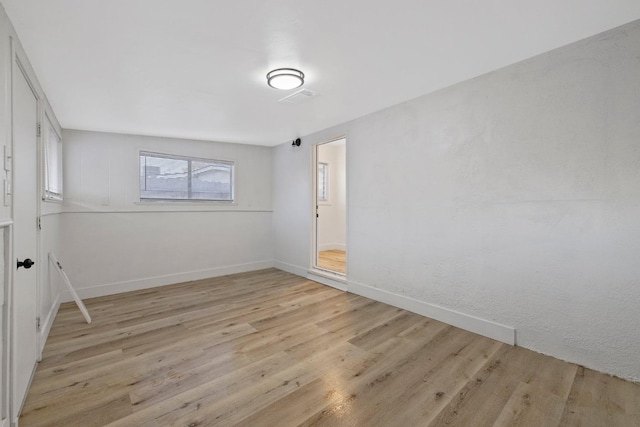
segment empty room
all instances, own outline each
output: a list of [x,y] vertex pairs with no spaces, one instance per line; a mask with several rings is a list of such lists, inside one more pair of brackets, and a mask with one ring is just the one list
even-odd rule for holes
[[439,1],[176,0],[0,0],[0,181],[0,427],[57,426],[632,426],[640,427],[640,2],[636,0]]

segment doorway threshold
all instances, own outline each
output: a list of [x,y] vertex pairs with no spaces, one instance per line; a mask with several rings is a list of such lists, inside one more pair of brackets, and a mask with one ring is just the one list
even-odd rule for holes
[[346,276],[340,273],[336,273],[331,271],[313,268],[308,271],[307,278],[325,285],[333,287],[342,291],[347,291],[347,283]]

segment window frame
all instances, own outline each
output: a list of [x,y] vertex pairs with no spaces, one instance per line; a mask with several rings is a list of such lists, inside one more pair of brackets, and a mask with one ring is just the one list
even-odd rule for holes
[[[42,200],[49,202],[63,202],[64,198],[63,159],[63,139],[61,130],[56,119],[49,110],[51,108],[46,104],[44,110],[44,127],[41,124],[40,133],[42,144]],[[49,161],[51,153],[50,138],[52,132],[56,138],[56,164],[55,170],[57,177],[58,186],[57,191],[52,190],[50,186],[52,169]]]
[[[213,159],[209,158],[178,155],[167,153],[162,153],[145,150],[139,150],[137,160],[138,176],[139,180],[138,185],[138,199],[140,203],[161,203],[165,202],[174,203],[204,203],[227,204],[236,204],[236,191],[235,187],[236,181],[236,163],[234,160],[220,159]],[[187,174],[188,180],[188,194],[191,195],[192,167],[192,162],[202,162],[214,164],[221,164],[230,166],[230,183],[231,199],[182,198],[152,197],[144,197],[142,193],[142,180],[146,179],[146,169],[144,174],[141,174],[141,160],[143,156],[188,161],[188,170]]]
[[[317,186],[316,193],[318,202],[328,203],[330,201],[329,182],[329,162],[318,162],[317,179]],[[322,198],[320,192],[320,182],[321,184],[320,175],[320,168],[324,169],[323,173],[322,173],[324,193]]]

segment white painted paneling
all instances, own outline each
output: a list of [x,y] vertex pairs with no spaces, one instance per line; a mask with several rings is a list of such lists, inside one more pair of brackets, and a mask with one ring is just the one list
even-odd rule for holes
[[[82,297],[100,295],[273,266],[273,249],[271,223],[271,149],[267,147],[65,130],[65,210],[61,220],[63,247],[58,256],[74,287]],[[139,153],[146,151],[235,161],[236,200],[233,204],[194,202],[139,203]]]
[[[58,257],[78,294],[83,298],[98,296],[238,272],[272,267],[271,212],[156,212],[100,213],[68,213],[63,215],[64,248]],[[70,300],[70,296],[65,294],[64,301]]]
[[[311,143],[348,132],[348,204],[349,282],[516,329],[518,345],[626,378],[640,380],[639,287],[640,219],[640,85],[640,22],[636,22],[497,71],[302,139]],[[288,173],[274,174],[274,187],[278,189],[274,216],[277,262],[297,268],[307,267],[302,252],[308,236],[307,218],[311,212],[305,187],[310,186],[310,166],[305,153],[291,154],[285,145],[274,149],[274,164],[287,164]],[[379,169],[387,170],[384,182],[377,179]]]
[[[40,234],[39,264],[38,266],[40,275],[38,300],[40,322],[41,328],[39,332],[39,351],[42,352],[50,329],[60,304],[60,291],[64,285],[56,271],[52,269],[48,259],[48,252],[56,254],[60,252],[62,242],[60,216],[63,210],[63,205],[60,201],[42,200],[40,204],[40,223],[41,227]],[[54,113],[46,101],[42,118],[43,137],[40,141],[41,146],[40,157],[41,166],[44,175],[44,145],[48,126],[54,126],[58,135],[62,133]],[[40,194],[45,195],[43,174],[40,181]]]
[[0,37],[2,41],[0,45],[0,145],[0,181],[2,185],[0,188],[0,220],[11,219],[11,208],[5,194],[5,186],[12,175],[5,170],[4,163],[5,149],[9,155],[11,155],[10,110],[10,102],[9,93],[7,92],[9,79],[10,49],[9,36],[11,33],[11,24],[1,6],[0,7]]
[[[48,252],[58,254],[61,250],[63,236],[61,234],[61,213],[50,212],[41,216],[41,228],[40,235],[41,241],[39,258],[40,280],[39,309],[39,314],[41,321],[41,326],[39,338],[40,342],[40,351],[42,351],[50,329],[60,304],[60,291],[65,287],[56,270],[51,265],[48,260]],[[63,208],[60,203],[42,202],[43,210],[54,210]]]

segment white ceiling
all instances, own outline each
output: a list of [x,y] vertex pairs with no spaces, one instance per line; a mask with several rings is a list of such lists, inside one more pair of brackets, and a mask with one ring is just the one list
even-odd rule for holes
[[[42,85],[63,127],[67,128],[269,145],[276,145],[450,85],[640,18],[640,0],[625,0],[235,0],[0,0],[12,21]],[[297,67],[307,75],[305,87],[319,94],[299,105],[280,104],[276,101],[294,91],[280,91],[267,87],[265,73],[277,67]]]

